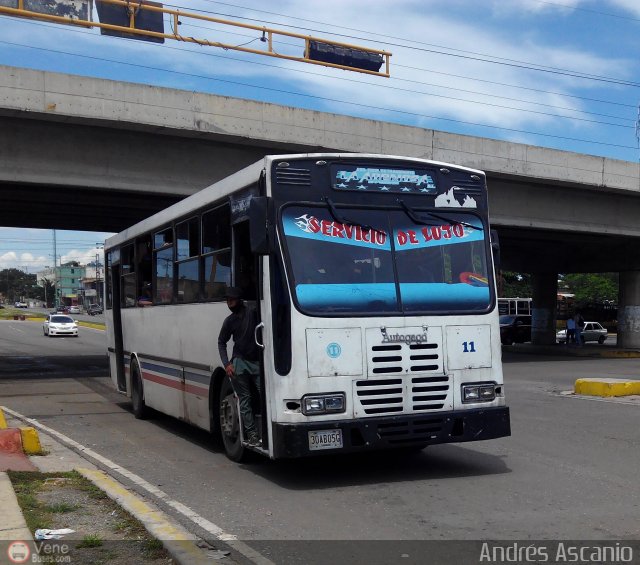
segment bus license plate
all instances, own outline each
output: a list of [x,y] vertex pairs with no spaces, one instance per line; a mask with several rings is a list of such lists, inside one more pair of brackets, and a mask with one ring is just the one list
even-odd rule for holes
[[342,433],[342,429],[335,429],[333,430],[327,430],[309,431],[308,436],[309,450],[335,449],[343,447]]

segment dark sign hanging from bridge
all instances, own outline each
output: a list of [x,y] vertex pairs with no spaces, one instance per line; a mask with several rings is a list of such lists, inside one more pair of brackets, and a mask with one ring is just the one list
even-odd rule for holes
[[56,16],[66,18],[73,20],[91,20],[91,0],[23,0],[21,6],[20,0],[0,0],[0,6],[16,9],[20,9],[45,15]]

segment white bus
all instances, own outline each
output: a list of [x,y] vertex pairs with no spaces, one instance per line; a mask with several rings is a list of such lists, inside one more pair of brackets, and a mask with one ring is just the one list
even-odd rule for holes
[[[118,390],[131,398],[134,414],[142,418],[149,407],[219,435],[229,458],[240,461],[253,450],[275,459],[398,447],[421,448],[430,444],[483,440],[510,435],[510,419],[504,393],[497,305],[488,220],[486,177],[481,171],[420,159],[383,155],[325,153],[269,156],[106,240],[108,349],[111,375]],[[242,287],[245,299],[256,307],[259,320],[254,336],[261,348],[262,398],[255,408],[263,445],[254,447],[244,442],[235,394],[218,357],[217,337],[228,310],[224,297],[227,286]],[[372,173],[366,185],[346,185],[341,181],[351,173],[367,168],[386,171],[380,183]],[[431,183],[415,182],[428,177]]]
[[521,298],[498,298],[498,309],[500,315],[532,315],[532,298]]

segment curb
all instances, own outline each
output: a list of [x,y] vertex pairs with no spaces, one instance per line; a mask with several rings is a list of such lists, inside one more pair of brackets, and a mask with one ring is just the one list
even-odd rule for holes
[[39,437],[38,432],[34,427],[22,426],[18,428],[8,428],[7,422],[3,412],[2,407],[0,407],[0,430],[9,429],[19,429],[23,452],[27,455],[42,455],[43,451]]
[[632,380],[609,378],[600,379],[596,378],[584,378],[576,380],[574,387],[575,394],[605,397],[618,397],[636,395],[640,395],[640,380]]
[[32,427],[19,427],[22,440],[22,445],[24,453],[28,455],[41,455],[43,452],[38,433],[36,429]]
[[193,565],[205,563],[211,563],[211,559],[207,559],[203,551],[196,546],[198,538],[176,523],[169,522],[164,513],[153,508],[139,497],[128,490],[115,480],[102,471],[82,468],[75,469],[108,495],[113,500],[126,510],[142,523],[149,533],[159,540],[170,555],[181,565]]
[[0,472],[0,507],[2,507],[2,525],[0,528],[0,540],[5,541],[14,541],[19,540],[26,543],[33,542],[33,538],[25,520],[17,500],[13,486],[6,472]]

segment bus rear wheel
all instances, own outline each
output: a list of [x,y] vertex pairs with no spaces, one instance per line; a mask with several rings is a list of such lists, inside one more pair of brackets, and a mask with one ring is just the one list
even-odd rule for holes
[[227,457],[232,460],[239,462],[245,460],[247,456],[247,451],[242,444],[240,429],[240,418],[237,400],[229,377],[225,376],[220,389],[219,402],[220,433]]
[[145,419],[148,415],[148,409],[144,400],[144,395],[140,368],[136,359],[131,364],[131,396],[133,413],[136,419]]

